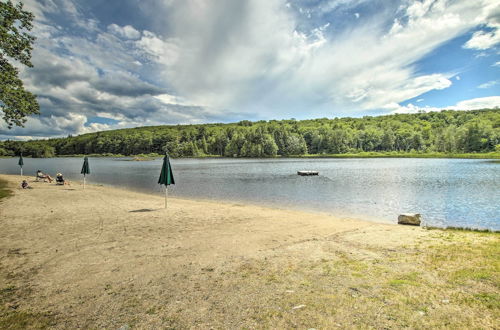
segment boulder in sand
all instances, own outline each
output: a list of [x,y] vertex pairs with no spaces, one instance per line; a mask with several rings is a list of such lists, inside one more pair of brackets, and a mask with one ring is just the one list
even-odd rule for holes
[[406,213],[398,216],[398,224],[409,225],[420,226],[421,222],[421,215],[416,213],[412,214],[410,213]]

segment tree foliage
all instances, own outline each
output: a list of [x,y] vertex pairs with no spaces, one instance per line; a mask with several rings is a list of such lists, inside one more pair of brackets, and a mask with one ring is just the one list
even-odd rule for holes
[[415,114],[402,114],[374,117],[354,118],[318,119],[298,121],[292,120],[250,122],[246,121],[233,124],[217,124],[144,127],[101,132],[72,137],[27,142],[13,141],[0,142],[0,155],[17,155],[22,151],[24,155],[39,157],[55,155],[90,154],[115,154],[130,155],[168,152],[174,157],[198,157],[208,155],[231,157],[263,157],[290,156],[312,154],[318,155],[366,152],[415,152],[419,153],[438,152],[454,153],[491,152],[500,149],[500,110],[461,111],[449,111]]
[[25,90],[22,80],[18,77],[19,71],[11,62],[16,61],[24,66],[32,67],[31,58],[32,45],[35,39],[29,32],[32,28],[33,14],[27,11],[23,10],[23,4],[19,2],[16,6],[9,0],[5,2],[0,0],[0,108],[3,113],[3,118],[10,129],[13,125],[22,126],[26,121],[26,116],[39,113],[39,107],[35,95]]

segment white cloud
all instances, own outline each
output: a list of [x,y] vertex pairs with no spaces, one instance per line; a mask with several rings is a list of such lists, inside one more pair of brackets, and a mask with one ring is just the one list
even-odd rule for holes
[[119,37],[127,39],[138,39],[141,37],[141,33],[133,27],[131,25],[127,25],[122,27],[116,24],[112,24],[107,27],[107,28],[109,32]]
[[181,97],[173,95],[167,94],[160,94],[162,95],[158,95],[154,97],[159,100],[165,104],[173,105],[190,106],[197,106],[191,102],[188,101]]
[[[84,126],[87,120],[87,117],[81,114],[69,112],[62,116],[51,115],[44,117],[32,117],[26,124],[25,128],[14,127],[12,130],[3,129],[7,127],[4,122],[0,122],[0,127],[4,133],[8,133],[14,136],[19,136],[26,135],[26,131],[30,131],[29,135],[38,137],[55,136],[62,136],[66,135],[70,132],[76,134],[81,134],[91,132],[92,129]],[[99,129],[104,127],[95,127]]]
[[477,98],[461,101],[454,105],[448,106],[441,108],[425,106],[427,107],[421,107],[411,104],[406,105],[408,106],[403,106],[396,104],[387,105],[386,109],[392,110],[392,113],[413,113],[426,112],[448,110],[466,110],[464,111],[483,109],[491,109],[500,107],[500,96],[493,96],[487,97]]
[[458,81],[462,80],[460,79],[462,78],[458,75],[454,77],[456,78],[455,79]]
[[151,56],[156,60],[161,58],[164,64],[170,66],[175,64],[177,60],[178,56],[178,48],[174,41],[170,40],[165,41],[161,39],[156,35],[149,31],[143,31],[142,37],[137,41],[135,45]]
[[496,85],[499,83],[499,80],[492,80],[494,81],[489,81],[478,86],[477,88],[483,89],[487,89]]
[[490,48],[494,46],[500,42],[500,31],[496,29],[490,32],[480,31],[475,32],[472,36],[470,40],[465,43],[464,48],[480,50],[485,50]]
[[500,67],[500,61],[498,61],[496,62],[491,66],[496,67]]
[[492,96],[488,97],[476,98],[459,102],[453,107],[450,107],[450,109],[461,110],[469,110],[489,108],[496,108],[500,107],[500,96]]

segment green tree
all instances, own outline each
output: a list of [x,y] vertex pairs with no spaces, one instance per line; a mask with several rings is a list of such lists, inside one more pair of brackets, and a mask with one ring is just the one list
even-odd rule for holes
[[306,143],[304,139],[301,135],[293,133],[285,135],[284,141],[284,145],[280,151],[282,155],[286,156],[293,155],[300,155],[307,154],[307,147]]
[[225,149],[225,153],[226,157],[236,157],[241,156],[240,152],[242,148],[246,141],[245,140],[245,136],[240,133],[235,133],[232,138],[227,145]]
[[33,14],[27,11],[23,10],[23,4],[19,2],[16,6],[9,0],[5,2],[0,1],[0,108],[3,113],[3,118],[10,129],[13,125],[22,126],[26,121],[26,116],[39,113],[39,107],[35,95],[24,89],[23,82],[18,78],[19,70],[9,62],[15,61],[32,68],[31,57],[32,45],[35,39],[33,36],[28,33],[32,28]]
[[265,134],[264,133],[262,147],[263,145],[263,155],[261,156],[273,157],[277,155],[278,148],[273,138],[270,134]]
[[394,147],[395,141],[395,136],[391,128],[386,128],[384,131],[384,132],[381,139],[381,149],[387,151],[392,151]]

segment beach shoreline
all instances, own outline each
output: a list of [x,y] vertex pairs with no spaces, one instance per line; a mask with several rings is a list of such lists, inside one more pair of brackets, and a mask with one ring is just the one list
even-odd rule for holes
[[[362,327],[432,326],[446,320],[457,326],[475,326],[477,321],[486,327],[498,326],[493,311],[473,304],[464,315],[456,316],[455,295],[468,294],[458,285],[450,288],[449,281],[428,264],[428,246],[447,246],[464,240],[481,246],[497,248],[498,235],[487,233],[451,233],[425,230],[421,228],[378,223],[352,218],[340,218],[325,214],[287,210],[235,203],[169,198],[168,209],[164,210],[164,197],[98,185],[88,185],[85,190],[78,181],[65,186],[27,180],[33,189],[20,189],[21,176],[0,175],[0,179],[8,180],[13,195],[0,201],[0,326],[20,322],[56,328],[118,328],[124,326],[135,328],[179,328]],[[402,304],[397,301],[412,297],[417,301],[428,301],[435,312],[425,311],[430,317],[423,319],[413,301]],[[434,303],[436,292],[453,300],[453,304]],[[489,282],[479,279],[478,290],[489,290]],[[413,286],[427,281],[433,284],[415,291]],[[466,253],[461,249],[453,254]],[[496,282],[498,273],[492,274]]]

